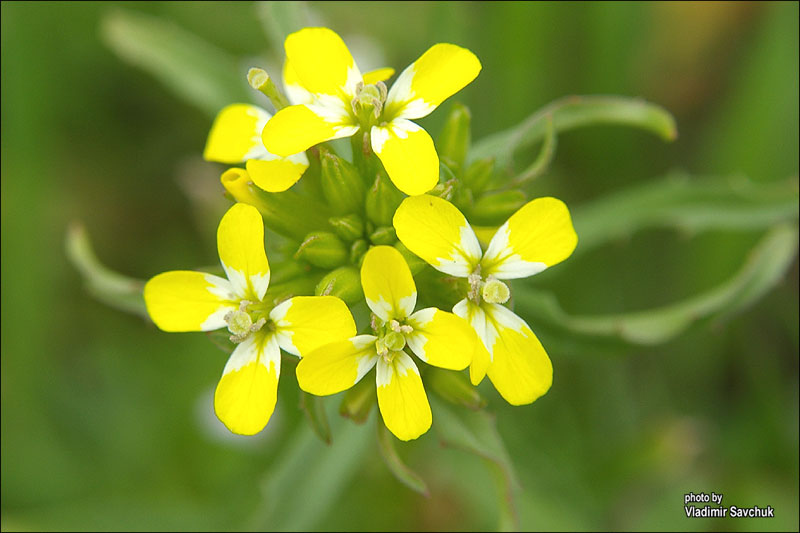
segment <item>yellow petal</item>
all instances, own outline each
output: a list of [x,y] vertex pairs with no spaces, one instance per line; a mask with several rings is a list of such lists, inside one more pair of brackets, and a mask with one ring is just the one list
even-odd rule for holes
[[477,238],[464,216],[455,206],[443,199],[427,195],[406,198],[397,209],[393,221],[399,240],[412,252],[441,272],[460,277],[466,277],[471,274],[480,261],[481,251]]
[[275,323],[277,336],[281,348],[294,355],[303,356],[323,345],[355,336],[357,331],[353,318],[347,306],[341,299],[331,296],[299,296],[290,299],[275,307],[270,313],[271,320]]
[[426,432],[431,427],[432,417],[430,408],[418,370],[412,359],[406,354],[402,352],[394,352],[391,362],[387,362],[383,357],[378,358],[376,379],[378,402],[381,414],[387,428],[399,439],[405,441],[415,439]]
[[354,96],[356,85],[362,81],[362,77],[346,45],[336,33],[327,28],[305,28],[287,36],[285,43],[286,55],[304,88],[314,94]]
[[280,350],[274,336],[258,332],[239,344],[229,358],[215,392],[215,411],[218,417],[232,432],[243,435],[252,435],[261,431],[267,424],[275,407],[280,366]]
[[411,65],[402,72],[393,85],[388,95],[385,114],[391,120],[396,117],[413,119],[426,116],[446,99],[459,91],[476,78],[481,69],[481,63],[472,52],[466,49],[452,44],[441,43],[433,46]]
[[384,126],[373,126],[371,130],[371,141],[372,149],[380,159],[390,178],[397,188],[408,195],[420,195],[430,190],[437,184],[439,177],[439,160],[432,140],[426,131],[414,123],[404,119],[397,119]]
[[352,136],[358,130],[358,126],[352,121],[342,103],[330,102],[331,106],[327,107],[320,105],[293,105],[280,110],[272,119],[268,121],[262,132],[262,141],[267,150],[282,157],[286,157],[304,151],[313,146],[322,142],[338,138]]
[[495,234],[481,263],[483,275],[492,275],[501,279],[511,279],[531,276],[562,261],[571,255],[577,244],[577,239],[567,207],[561,200],[545,196],[529,202],[517,211]]
[[262,300],[269,284],[270,272],[264,245],[264,227],[262,218],[257,209],[247,204],[237,203],[230,208],[223,217],[218,228],[217,238],[219,257],[234,290],[242,299]]
[[406,336],[406,341],[413,352],[423,361],[431,365],[452,370],[464,370],[472,361],[473,355],[480,341],[469,323],[456,315],[434,308],[427,308],[412,314],[407,324],[413,328],[413,332]]
[[393,319],[401,320],[411,315],[416,304],[417,294],[416,287],[409,268],[399,251],[389,246],[375,246],[368,251],[364,258],[361,269],[361,281],[367,303],[370,308],[378,317],[387,322]]
[[291,158],[277,158],[265,160],[261,160],[251,159],[247,161],[246,168],[254,183],[260,188],[269,192],[281,192],[286,190],[296,183],[304,173],[308,166],[307,158],[303,152],[296,156],[292,156],[295,160]]
[[230,311],[238,308],[238,298],[228,280],[208,274],[192,271],[172,271],[157,275],[148,281],[144,288],[144,298],[149,315],[155,324],[165,332],[210,331],[227,326],[223,317]]
[[303,391],[320,396],[334,394],[350,388],[362,378],[375,364],[378,357],[375,350],[376,337],[369,335],[360,335],[347,340],[342,340],[321,346],[304,356],[298,364],[296,371],[299,386]]
[[308,104],[313,103],[314,96],[302,86],[302,83],[287,58],[284,63],[283,72],[283,82],[285,91],[289,102],[293,105]]
[[245,104],[234,104],[223,108],[217,116],[211,128],[203,156],[206,160],[232,164],[255,158],[259,159],[266,156],[267,152],[261,139],[261,132],[271,116],[268,112],[256,106]]
[[453,309],[453,313],[469,323],[481,342],[476,346],[472,361],[470,365],[470,379],[472,384],[476,386],[482,381],[486,374],[491,360],[491,355],[489,350],[493,347],[497,336],[495,328],[491,323],[487,324],[486,315],[482,308],[469,300],[465,298],[456,304]]
[[370,71],[363,74],[363,83],[366,85],[370,85],[375,84],[380,81],[384,81],[391,77],[395,72],[394,68],[386,67],[385,68],[381,68]]
[[488,369],[489,378],[502,397],[512,405],[522,405],[531,403],[548,391],[552,383],[552,364],[542,345],[527,324],[518,316],[503,306],[496,304],[484,304],[488,318],[497,330],[497,338],[494,344],[491,364]]

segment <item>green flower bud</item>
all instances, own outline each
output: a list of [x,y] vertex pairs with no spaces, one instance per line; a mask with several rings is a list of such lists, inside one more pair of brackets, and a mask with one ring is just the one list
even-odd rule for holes
[[498,225],[503,223],[514,213],[526,203],[526,196],[521,190],[510,190],[486,194],[475,201],[470,213],[469,219],[473,224],[482,225]]
[[306,197],[302,197],[293,191],[288,191],[277,193],[268,193],[255,186],[246,170],[239,168],[231,168],[222,174],[221,182],[227,192],[238,202],[249,204],[257,208],[261,214],[265,225],[274,231],[283,235],[297,239],[302,239],[308,232],[321,227],[327,227],[330,214],[325,207]]
[[369,248],[369,243],[365,240],[361,239],[356,241],[351,245],[349,258],[351,263],[358,266],[360,268],[363,258]]
[[332,271],[322,278],[315,288],[315,295],[322,296],[328,295],[339,297],[349,305],[355,304],[363,300],[364,296],[361,284],[359,270],[351,266],[342,266]]
[[464,174],[464,183],[465,187],[471,190],[474,195],[478,195],[487,189],[491,181],[494,168],[494,158],[484,158],[473,162],[466,170]]
[[405,247],[403,243],[398,241],[393,245],[401,254],[407,263],[412,274],[414,276],[424,269],[426,265],[425,261],[420,258]]
[[376,384],[375,376],[366,376],[345,392],[339,411],[341,416],[349,418],[354,422],[358,424],[363,424],[367,419],[372,408],[377,403]]
[[357,213],[344,216],[334,217],[329,218],[329,222],[339,237],[345,241],[350,242],[354,241],[362,237],[364,233],[364,223],[362,218]]
[[303,242],[295,254],[295,258],[304,260],[313,265],[322,268],[334,268],[342,265],[346,263],[348,259],[348,254],[347,247],[335,234],[327,232],[313,232],[308,234]]
[[378,228],[370,234],[369,238],[371,243],[375,245],[393,245],[397,240],[395,228],[392,226],[383,226]]
[[329,150],[320,148],[321,172],[321,182],[323,194],[335,214],[340,214],[352,213],[360,211],[364,199],[365,189],[363,180],[355,166],[335,154]]
[[441,369],[430,366],[427,369],[425,384],[438,394],[440,397],[453,404],[463,406],[473,410],[477,410],[486,406],[486,401],[479,393],[477,389],[473,387],[464,373]]
[[468,108],[462,104],[455,102],[451,108],[443,129],[437,139],[436,149],[440,158],[455,174],[463,167],[471,140],[470,124],[471,120],[471,114]]
[[385,173],[381,172],[377,174],[373,184],[367,192],[366,197],[366,216],[377,226],[388,226],[392,225],[392,219],[396,209],[403,200],[404,196],[389,180]]

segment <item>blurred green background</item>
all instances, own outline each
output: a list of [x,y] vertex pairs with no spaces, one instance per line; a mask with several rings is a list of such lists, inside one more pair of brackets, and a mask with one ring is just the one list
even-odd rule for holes
[[[142,280],[162,271],[216,263],[214,231],[225,205],[218,179],[220,168],[199,159],[213,114],[178,98],[168,86],[114,54],[101,37],[102,20],[118,10],[144,13],[199,36],[231,58],[242,77],[224,82],[247,96],[244,72],[255,64],[276,73],[283,53],[264,31],[265,8],[248,3],[42,3],[2,2],[2,529],[244,529],[471,530],[497,527],[499,515],[491,469],[475,455],[442,447],[434,430],[412,444],[398,445],[399,454],[431,487],[427,499],[400,485],[384,466],[374,439],[375,417],[359,428],[333,415],[334,445],[325,448],[309,431],[301,413],[292,369],[284,367],[276,413],[266,430],[255,438],[233,437],[214,419],[211,396],[227,356],[199,334],[164,334],[140,318],[111,309],[90,297],[63,250],[68,223],[83,221],[104,264]],[[692,175],[745,176],[759,184],[784,182],[798,173],[798,3],[310,3],[312,15],[341,34],[364,70],[386,64],[402,69],[435,42],[454,42],[474,51],[484,66],[479,78],[456,97],[473,111],[473,140],[512,126],[550,101],[568,94],[614,94],[645,97],[674,113],[680,137],[670,145],[643,131],[603,125],[561,134],[552,170],[529,189],[533,196],[556,195],[576,211],[624,188],[642,186],[678,168]],[[798,529],[798,267],[796,256],[779,283],[745,311],[695,324],[667,342],[649,346],[617,340],[564,337],[526,315],[554,361],[554,388],[529,407],[509,407],[485,381],[482,387],[520,482],[514,502],[521,529]],[[582,315],[638,311],[674,303],[721,284],[737,272],[766,228],[718,228],[700,233],[652,227],[578,255],[530,282],[531,287],[552,291],[566,312]],[[724,493],[726,505],[775,507],[770,520],[686,519],[683,507],[684,492]],[[449,104],[421,124],[438,132]]]

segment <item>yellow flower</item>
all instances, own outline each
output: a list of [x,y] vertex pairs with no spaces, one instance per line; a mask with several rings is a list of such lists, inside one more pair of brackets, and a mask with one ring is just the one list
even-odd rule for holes
[[497,230],[484,254],[474,232],[462,213],[449,202],[437,197],[423,195],[405,199],[396,211],[393,221],[399,240],[412,252],[443,273],[468,279],[469,289],[465,298],[455,305],[453,312],[470,322],[487,349],[478,352],[470,367],[471,382],[477,385],[487,373],[498,392],[511,404],[518,405],[530,403],[547,392],[552,384],[552,365],[543,347],[525,321],[503,305],[510,297],[510,289],[500,280],[528,277],[562,261],[571,255],[577,244],[577,238],[566,206],[558,199],[546,197],[533,200],[522,207]]
[[215,394],[215,410],[218,417],[232,432],[245,435],[255,434],[265,427],[275,407],[282,349],[299,357],[332,340],[349,337],[356,334],[354,321],[344,302],[334,297],[294,297],[274,307],[265,298],[270,278],[270,270],[264,247],[264,230],[261,216],[253,206],[235,203],[222,218],[217,235],[219,257],[228,279],[196,271],[171,271],[157,275],[148,281],[144,290],[144,297],[149,315],[160,329],[170,332],[209,331],[227,327],[236,346],[225,366]]
[[247,104],[233,104],[223,108],[217,116],[211,128],[203,156],[206,160],[230,164],[245,162],[246,168],[254,183],[263,190],[270,192],[282,192],[298,181],[309,165],[306,154],[301,151],[281,157],[269,152],[264,146],[261,137],[262,130],[273,116],[258,106]]
[[436,44],[402,72],[389,91],[379,80],[389,72],[385,69],[362,76],[347,47],[336,33],[326,28],[306,28],[288,36],[285,42],[287,61],[285,77],[289,94],[295,93],[294,100],[303,103],[282,109],[265,125],[262,136],[264,144],[272,153],[284,156],[303,151],[316,144],[333,139],[352,136],[359,131],[369,132],[372,149],[380,159],[393,183],[406,194],[413,195],[426,192],[436,185],[439,175],[439,161],[432,139],[425,130],[409,120],[427,116],[446,99],[470,83],[481,70],[480,62],[472,52],[452,44]]
[[367,304],[374,314],[373,325],[374,335],[361,335],[323,346],[304,356],[297,368],[297,379],[302,390],[317,395],[331,395],[350,388],[375,366],[379,409],[387,428],[401,440],[416,439],[430,428],[432,417],[430,408],[416,364],[404,350],[406,346],[421,360],[431,365],[452,370],[462,370],[468,366],[480,342],[466,321],[452,314],[432,307],[413,312],[416,304],[417,291],[408,266],[400,253],[394,247],[378,246],[370,249],[364,259],[361,271],[361,280]]

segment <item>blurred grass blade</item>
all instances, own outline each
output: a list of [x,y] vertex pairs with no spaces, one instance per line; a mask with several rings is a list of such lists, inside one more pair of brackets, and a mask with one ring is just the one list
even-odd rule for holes
[[323,398],[300,391],[300,406],[315,433],[326,445],[330,445],[332,441],[332,436],[326,413],[324,409]]
[[505,531],[519,529],[519,520],[515,506],[515,495],[520,487],[510,458],[496,426],[494,416],[484,411],[471,411],[452,407],[432,395],[429,399],[435,421],[433,428],[444,446],[472,453],[486,460],[490,467],[497,486],[500,520],[499,529]]
[[335,415],[331,420],[331,426],[337,437],[331,446],[324,445],[306,424],[299,424],[293,438],[288,440],[275,463],[271,465],[262,484],[262,500],[250,522],[244,525],[243,529],[265,531],[310,531],[322,528],[319,522],[341,496],[354,477],[358,474],[368,448],[374,439],[372,431],[367,425],[356,425]]
[[73,223],[68,229],[66,237],[66,253],[69,260],[79,271],[83,277],[88,291],[99,300],[120,310],[148,317],[143,296],[144,281],[124,276],[109,269],[100,263],[93,250],[85,227],[79,223]]
[[265,33],[269,39],[274,51],[278,56],[282,57],[285,38],[291,33],[311,24],[311,18],[307,3],[300,1],[263,1],[256,4],[257,13]]
[[580,241],[576,253],[583,253],[611,240],[623,238],[640,229],[652,227],[672,227],[688,232],[695,232],[711,229],[727,229],[746,230],[767,228],[779,222],[798,220],[798,178],[794,177],[778,182],[759,183],[740,176],[726,177],[694,178],[678,173],[603,198],[573,211],[573,222]]
[[423,479],[406,465],[403,462],[397,453],[395,446],[394,438],[390,433],[384,424],[382,418],[377,418],[377,432],[379,449],[384,460],[389,469],[396,478],[402,483],[411,489],[427,497],[430,496],[428,488]]
[[572,334],[617,338],[633,344],[651,345],[666,342],[681,333],[693,323],[702,319],[717,319],[727,316],[746,307],[762,296],[779,282],[793,262],[798,246],[798,231],[795,225],[783,224],[772,228],[759,242],[750,253],[742,267],[732,278],[715,288],[699,295],[671,305],[644,311],[612,315],[590,316],[570,316],[561,308],[552,294],[538,291],[521,284],[515,289],[516,305],[521,315],[534,320],[545,321]]
[[235,60],[211,44],[175,25],[151,16],[124,10],[114,10],[104,17],[101,24],[101,34],[105,44],[124,60],[150,73],[175,93],[178,97],[191,103],[212,117],[226,105],[237,102],[248,102],[252,99],[245,80],[245,73],[240,71]]
[[557,145],[557,138],[552,117],[547,117],[546,122],[546,131],[544,140],[539,154],[529,167],[517,176],[511,179],[507,185],[508,188],[518,187],[534,180],[543,174],[549,167],[554,157]]
[[598,124],[615,124],[641,128],[652,132],[666,141],[672,141],[678,136],[674,118],[663,108],[640,99],[608,96],[568,96],[555,101],[535,113],[513,128],[490,135],[475,144],[469,156],[470,161],[488,157],[495,157],[500,167],[507,167],[511,165],[515,151],[533,144],[545,138],[547,134],[548,121],[552,119],[556,134],[576,128]]

